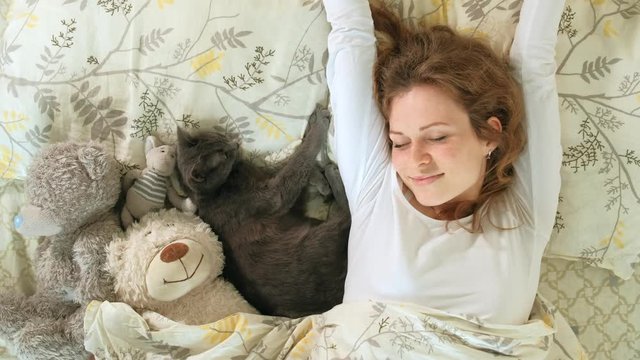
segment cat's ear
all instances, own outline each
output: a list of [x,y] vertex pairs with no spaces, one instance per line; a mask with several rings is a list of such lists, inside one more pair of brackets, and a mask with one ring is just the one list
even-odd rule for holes
[[234,139],[230,142],[230,150],[232,151],[237,150],[239,149],[241,145],[241,141],[239,137]]
[[177,138],[178,146],[182,147],[185,146],[192,146],[191,141],[191,137],[189,133],[185,130],[178,126],[177,131]]

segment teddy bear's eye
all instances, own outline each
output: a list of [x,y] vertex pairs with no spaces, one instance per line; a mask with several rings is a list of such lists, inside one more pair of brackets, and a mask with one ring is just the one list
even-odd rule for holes
[[147,236],[151,234],[153,232],[151,231],[147,231],[149,232],[145,233],[145,236]]
[[174,227],[176,225],[173,223],[167,223],[166,226],[170,227]]

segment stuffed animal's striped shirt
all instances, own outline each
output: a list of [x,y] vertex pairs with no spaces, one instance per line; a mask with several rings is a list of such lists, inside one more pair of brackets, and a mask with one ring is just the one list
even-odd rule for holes
[[145,199],[160,206],[163,207],[167,192],[167,181],[168,177],[163,176],[151,170],[145,172],[145,174],[136,180],[132,187],[133,190]]

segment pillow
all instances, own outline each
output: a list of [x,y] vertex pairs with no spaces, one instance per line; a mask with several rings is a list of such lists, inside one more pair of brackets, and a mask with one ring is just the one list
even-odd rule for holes
[[[317,102],[326,103],[328,96],[324,73],[326,55],[326,38],[329,30],[321,0],[280,0],[267,2],[247,0],[215,0],[195,3],[183,0],[123,1],[54,0],[48,1],[16,0],[0,7],[0,14],[5,14],[6,28],[0,38],[0,110],[4,132],[0,132],[0,178],[22,178],[33,154],[46,143],[71,139],[81,141],[93,140],[106,143],[125,167],[135,167],[143,162],[143,138],[150,133],[156,133],[164,141],[173,141],[176,126],[221,129],[238,133],[247,149],[262,151],[275,151],[300,138],[304,132],[307,117]],[[411,21],[427,23],[448,23],[464,32],[493,37],[492,43],[499,49],[510,43],[517,13],[518,1],[505,8],[478,7],[469,2],[390,0],[389,4]]]
[[215,0],[207,2],[165,0],[143,1],[92,1],[82,0],[15,1],[7,18],[7,26],[1,38],[0,69],[1,126],[0,137],[0,178],[22,178],[33,154],[44,144],[69,139],[84,141],[92,140],[105,143],[125,167],[144,163],[143,140],[150,133],[158,134],[163,141],[174,141],[176,126],[206,129],[217,128],[239,134],[245,147],[251,150],[270,151],[279,149],[302,136],[308,116],[319,102],[327,102],[327,89],[324,77],[324,61],[326,57],[326,39],[329,29],[320,0],[292,1]]
[[547,250],[547,256],[587,262],[591,265],[609,269],[619,277],[627,279],[633,275],[632,263],[640,261],[640,145],[637,139],[640,131],[640,43],[636,40],[640,32],[640,4],[636,3],[616,5],[617,2],[568,0],[558,28],[558,42],[556,47],[557,85],[560,100],[563,149],[562,187],[554,234]]
[[[0,4],[0,179],[23,179],[32,155],[47,143],[70,139],[82,141],[95,140],[107,144],[125,168],[143,165],[143,138],[153,132],[165,141],[173,141],[176,126],[223,129],[240,134],[244,147],[260,151],[277,151],[300,139],[315,103],[327,101],[324,65],[328,28],[321,0],[215,0],[195,3],[184,0],[124,1],[52,0],[48,1],[10,0]],[[613,3],[598,1],[592,6],[598,19],[609,13],[593,30],[591,3],[569,0],[559,26],[558,70],[564,151],[563,184],[554,235],[547,249],[547,256],[578,260],[613,270],[619,276],[629,278],[640,247],[640,240],[633,236],[640,233],[638,184],[640,164],[632,134],[638,133],[638,68],[639,44],[631,39],[640,31],[637,4],[618,7]],[[464,33],[486,38],[497,52],[506,53],[511,43],[522,0],[495,2],[385,0],[408,21],[431,24],[446,23]]]

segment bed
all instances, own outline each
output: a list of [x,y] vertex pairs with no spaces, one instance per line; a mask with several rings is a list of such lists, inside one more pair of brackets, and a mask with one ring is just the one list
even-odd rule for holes
[[[31,294],[35,288],[32,257],[37,239],[22,238],[12,229],[12,219],[24,200],[23,182],[30,159],[46,144],[66,140],[99,141],[115,154],[123,169],[143,167],[144,136],[154,133],[167,142],[175,141],[176,126],[238,132],[246,149],[263,152],[279,151],[299,140],[315,104],[328,102],[325,74],[327,24],[321,0],[278,0],[274,1],[228,0],[189,1],[183,0],[0,0],[0,290]],[[566,0],[560,24],[539,24],[558,28],[556,77],[560,102],[563,149],[562,188],[553,236],[547,249],[540,281],[540,314],[557,313],[557,326],[565,331],[551,343],[554,359],[640,359],[640,189],[640,144],[637,140],[640,120],[640,1]],[[522,0],[390,0],[386,1],[408,21],[429,24],[446,23],[467,34],[488,40],[497,52],[507,52],[520,16]],[[237,335],[248,328],[255,348],[296,357],[314,352],[309,335],[330,320],[357,310],[410,322],[426,323],[419,310],[374,303],[356,310],[342,306],[330,315],[294,321],[238,316],[215,324]],[[85,326],[108,326],[110,319],[136,315],[115,304],[94,304],[88,312]],[[90,339],[103,358],[116,358],[126,345],[114,345],[97,336]],[[410,347],[421,349],[429,340],[409,344],[388,346],[405,358],[411,358]],[[184,344],[166,344],[162,351],[167,357],[185,357]],[[238,337],[209,337],[213,344],[232,343]],[[0,346],[0,357],[11,357],[9,348]],[[442,314],[429,314],[430,324],[434,325]],[[259,342],[272,333],[271,342]],[[372,341],[367,346],[385,345]]]

